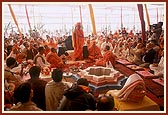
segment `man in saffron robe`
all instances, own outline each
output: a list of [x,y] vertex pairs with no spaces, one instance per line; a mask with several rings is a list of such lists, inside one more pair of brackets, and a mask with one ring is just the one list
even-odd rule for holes
[[51,50],[50,47],[48,45],[44,45],[45,50],[44,55],[45,53],[45,57]]
[[52,68],[61,68],[65,65],[64,64],[61,58],[57,55],[56,50],[55,48],[51,48],[51,51],[47,54],[46,58],[47,62],[49,62],[50,63]]
[[111,63],[114,68],[116,57],[112,52],[110,49],[111,48],[107,45],[105,48],[105,52],[102,59],[101,57],[100,59],[96,61],[95,65],[98,66],[102,66],[106,67],[106,62],[107,64]]
[[88,48],[89,55],[88,57],[91,61],[95,61],[96,59],[103,58],[103,56],[102,56],[100,48],[96,45],[96,41],[93,41],[92,44],[93,45]]
[[130,30],[130,32],[128,34],[129,37],[134,38],[134,34],[132,30]]
[[74,56],[75,60],[78,60],[83,58],[83,54],[82,56],[83,51],[82,51],[84,43],[84,35],[82,27],[82,24],[78,22],[75,27],[75,29],[72,35],[73,35],[73,42],[74,52]]

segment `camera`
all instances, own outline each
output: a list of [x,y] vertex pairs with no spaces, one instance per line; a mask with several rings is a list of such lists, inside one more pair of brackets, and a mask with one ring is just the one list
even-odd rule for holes
[[152,25],[153,29],[157,29],[158,28],[158,24],[154,24]]

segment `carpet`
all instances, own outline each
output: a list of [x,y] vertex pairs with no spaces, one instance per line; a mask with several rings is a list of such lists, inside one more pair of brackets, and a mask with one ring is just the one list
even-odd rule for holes
[[164,95],[164,87],[158,84],[153,82],[152,79],[144,79],[145,83],[147,89],[153,93],[157,98],[163,97]]
[[135,71],[144,70],[144,68],[136,65],[134,64],[132,65],[127,65],[125,66]]
[[136,71],[136,73],[143,77],[143,78],[148,79],[158,78],[158,76],[156,76],[148,71],[144,70],[146,71]]
[[[153,81],[151,80],[153,79],[145,79],[144,77],[144,81],[147,89],[147,93],[146,95],[154,101],[160,106],[161,110],[165,109],[164,108],[164,86],[162,86],[158,84]],[[94,85],[90,85],[91,88],[94,92],[94,96],[96,97],[100,94],[104,94],[108,91],[114,89],[121,89],[125,83],[126,79],[127,80],[126,78],[121,81],[120,80],[120,85],[114,85],[116,86],[112,85],[112,86],[109,85],[105,87],[107,88],[103,87],[95,87]],[[115,68],[116,69],[122,73],[126,76],[128,77],[134,73],[135,73],[135,71],[127,67],[125,67],[127,66],[119,63],[116,63]],[[83,66],[83,68],[88,68],[86,67],[92,66],[95,64],[93,63],[84,63]],[[73,80],[71,81],[78,81],[76,80],[80,77],[78,76],[73,76],[70,78],[68,78]],[[69,81],[68,79],[67,81]]]
[[126,76],[128,77],[133,74],[135,73],[135,71],[129,68],[128,68],[124,65],[120,64],[116,64],[115,66],[115,70],[116,69]]
[[156,79],[152,79],[152,81],[159,84],[160,85],[164,86],[164,79],[162,78],[158,78]]

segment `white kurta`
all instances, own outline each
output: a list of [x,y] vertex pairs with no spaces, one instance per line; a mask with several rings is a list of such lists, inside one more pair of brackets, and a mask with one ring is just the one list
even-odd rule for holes
[[51,81],[50,81],[46,84],[45,91],[46,106],[46,110],[49,111],[56,111],[58,106],[59,106],[60,102],[63,97],[64,92],[67,88],[71,87],[65,82],[54,82],[53,80]]
[[149,66],[151,70],[152,70],[154,71],[154,75],[158,76],[162,76],[164,73],[164,57],[162,56],[158,65],[159,66],[154,67],[156,66],[152,66],[154,65],[152,64]]

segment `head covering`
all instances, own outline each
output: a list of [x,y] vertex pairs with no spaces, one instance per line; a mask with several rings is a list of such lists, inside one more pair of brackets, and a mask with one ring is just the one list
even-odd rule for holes
[[80,28],[81,27],[81,23],[79,22],[77,22],[75,26],[76,27]]
[[77,21],[76,26],[80,26],[81,24],[82,23],[78,22]]

